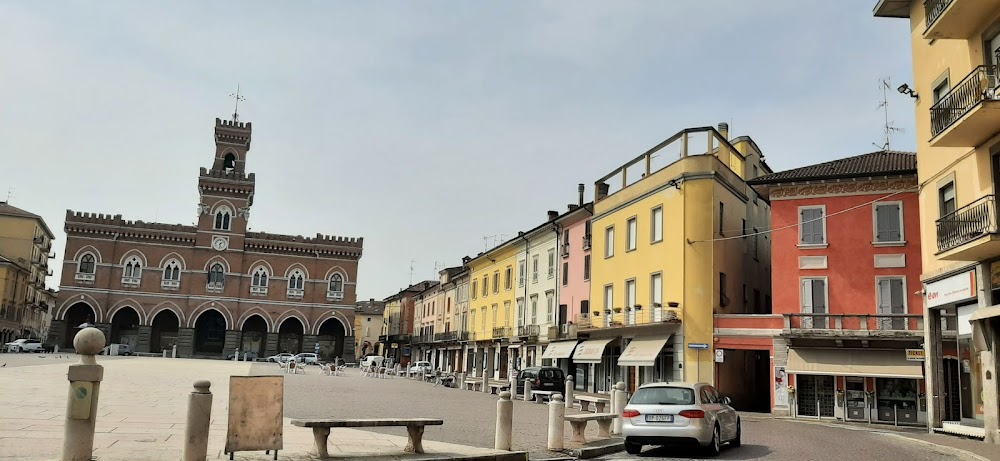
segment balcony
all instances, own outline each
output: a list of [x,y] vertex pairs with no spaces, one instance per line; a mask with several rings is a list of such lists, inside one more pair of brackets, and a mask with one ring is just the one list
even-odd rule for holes
[[538,325],[523,325],[518,327],[518,337],[533,337],[538,338],[540,329]]
[[458,332],[452,331],[451,332],[437,333],[434,336],[434,342],[453,342],[458,340]]
[[327,294],[327,300],[330,301],[341,301],[344,299],[344,295],[343,291],[328,291]]
[[206,286],[206,291],[212,293],[221,293],[224,289],[224,283],[220,282],[209,282]]
[[563,258],[567,258],[569,256],[570,252],[570,244],[567,242],[561,245],[561,254]]
[[45,243],[45,240],[43,236],[36,236],[38,237],[34,237],[33,242],[38,245],[41,245]]
[[293,299],[302,299],[304,295],[304,290],[302,289],[287,289],[286,294],[287,297]]
[[123,287],[129,287],[136,288],[140,286],[141,282],[141,278],[137,277],[122,277],[121,282]]
[[180,285],[180,280],[161,280],[161,289],[170,290],[175,290],[179,289]]
[[926,28],[923,34],[923,39],[968,39],[978,31],[982,30],[985,25],[984,21],[993,16],[988,14],[990,9],[1000,6],[1000,2],[993,0],[982,1],[960,0],[924,0],[924,6],[926,21]]
[[583,250],[590,250],[591,248],[592,239],[592,235],[589,235],[589,234],[584,236],[583,241]]
[[996,128],[1000,123],[1000,88],[998,88],[997,67],[992,65],[977,67],[930,108],[932,136],[930,143],[932,147],[973,147],[979,145],[995,134]]
[[262,296],[267,295],[268,291],[268,287],[264,286],[251,286],[250,290],[250,294],[253,295],[260,295]]
[[923,339],[923,316],[919,314],[813,314],[798,313],[794,314],[783,314],[783,327],[782,336],[796,345],[820,345],[824,342],[836,342],[838,346],[844,346],[844,342],[860,342],[859,347],[900,347],[900,343],[920,343]]
[[95,279],[95,275],[92,273],[77,273],[75,276],[75,280],[79,282],[88,283],[93,283]]
[[936,220],[938,257],[945,260],[976,261],[987,259],[991,256],[1000,255],[1000,241],[997,237],[998,232],[996,203],[995,195],[987,195],[951,213]]
[[492,335],[493,339],[509,339],[512,335],[512,327],[494,327],[492,333],[494,334]]
[[577,336],[577,326],[574,324],[566,324],[562,325],[554,326],[548,328],[548,340],[559,339],[575,339]]

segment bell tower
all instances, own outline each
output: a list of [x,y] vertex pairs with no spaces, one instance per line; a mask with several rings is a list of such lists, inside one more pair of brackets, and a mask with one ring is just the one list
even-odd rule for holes
[[247,174],[245,169],[247,156],[250,149],[252,128],[251,123],[216,118],[214,130],[215,146],[215,154],[210,168],[201,168],[198,184],[200,200],[198,208],[199,217],[198,226],[199,232],[196,244],[201,247],[211,247],[217,251],[242,250],[243,242],[254,194],[254,173]]

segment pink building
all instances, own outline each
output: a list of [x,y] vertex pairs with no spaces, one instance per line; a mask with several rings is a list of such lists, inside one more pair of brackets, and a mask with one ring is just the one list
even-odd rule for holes
[[[560,243],[561,264],[559,272],[558,301],[561,315],[564,311],[566,323],[559,335],[560,339],[576,339],[577,325],[582,322],[589,323],[590,308],[589,304],[591,252],[590,247],[591,237],[590,226],[593,209],[593,203],[583,203],[584,184],[579,186],[580,199],[578,205],[571,206],[572,210],[555,221],[561,230]],[[587,367],[574,367],[581,375],[573,377],[580,387],[585,384]]]

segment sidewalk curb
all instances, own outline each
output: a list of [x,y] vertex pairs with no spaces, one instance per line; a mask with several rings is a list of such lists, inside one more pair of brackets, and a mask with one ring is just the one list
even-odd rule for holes
[[992,461],[987,458],[966,450],[945,445],[939,444],[908,436],[903,432],[889,430],[882,428],[877,428],[857,427],[843,424],[839,424],[796,418],[781,417],[774,419],[778,419],[847,430],[876,433],[882,435],[920,444],[938,451],[946,452],[952,455],[962,459],[974,461]]
[[577,459],[588,459],[619,452],[624,451],[624,443],[622,439],[609,439],[606,444],[600,445],[569,449],[565,451],[570,456]]

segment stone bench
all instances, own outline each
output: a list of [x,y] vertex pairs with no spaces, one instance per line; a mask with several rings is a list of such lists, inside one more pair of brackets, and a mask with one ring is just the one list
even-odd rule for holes
[[382,419],[295,419],[290,422],[295,426],[312,428],[314,437],[315,447],[319,456],[323,458],[329,457],[327,443],[331,428],[358,428],[373,427],[406,426],[408,435],[408,442],[403,452],[423,454],[422,439],[425,426],[434,425],[443,425],[443,420],[439,419],[419,418],[404,418],[400,419],[384,418]]
[[599,429],[599,437],[610,437],[610,432],[611,424],[617,415],[610,413],[597,413],[595,414],[566,415],[564,420],[571,424],[572,430],[572,442],[586,443],[585,434],[588,421],[597,421]]
[[464,384],[467,389],[470,390],[476,391],[477,390],[481,390],[482,385],[482,381],[480,380],[466,380]]
[[489,392],[492,394],[498,394],[502,391],[507,389],[511,386],[509,382],[490,382],[488,385],[491,391]]
[[581,411],[589,411],[590,405],[593,402],[595,409],[595,413],[603,413],[607,405],[611,403],[610,399],[601,397],[585,395],[580,395],[575,397],[575,398],[580,404]]
[[[533,400],[537,403],[543,403],[543,401],[549,401],[554,394],[561,394],[561,392],[555,391],[549,391],[531,390],[531,398],[528,400]],[[543,399],[538,397],[545,397]]]

